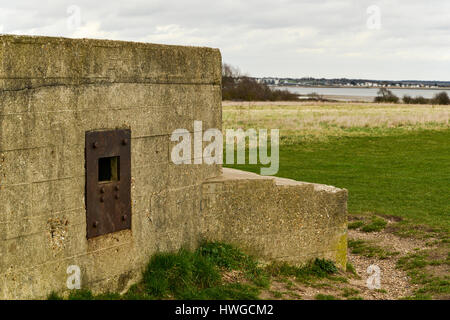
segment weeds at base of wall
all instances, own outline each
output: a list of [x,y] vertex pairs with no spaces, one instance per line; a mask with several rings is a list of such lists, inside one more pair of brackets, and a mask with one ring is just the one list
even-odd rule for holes
[[[246,254],[237,248],[229,244],[214,242],[205,242],[194,252],[182,249],[175,253],[158,253],[153,255],[143,274],[142,281],[134,285],[123,295],[116,293],[108,293],[97,295],[92,294],[89,290],[75,290],[70,292],[67,299],[72,300],[106,300],[176,299],[258,299],[262,289],[268,289],[272,278],[280,276],[294,276],[299,282],[311,282],[315,279],[330,278],[339,271],[333,262],[322,259],[316,259],[301,267],[290,265],[286,263],[274,263],[264,266],[253,257]],[[64,299],[58,294],[53,292],[47,298],[53,300]]]

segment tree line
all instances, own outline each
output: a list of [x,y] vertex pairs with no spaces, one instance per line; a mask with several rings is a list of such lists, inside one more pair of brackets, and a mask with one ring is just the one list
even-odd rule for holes
[[[403,103],[408,104],[429,104],[446,105],[450,105],[450,99],[447,92],[443,91],[434,95],[432,98],[427,98],[420,96],[412,97],[408,95],[404,95],[402,99],[401,99]],[[377,97],[375,97],[374,102],[383,103],[381,102],[388,103],[399,103],[400,99],[399,97],[395,95],[392,91],[384,88],[379,89]]]
[[256,80],[240,73],[239,69],[228,64],[224,63],[222,67],[222,99],[225,100],[252,101],[289,101],[298,100],[298,95],[287,90],[272,89],[266,84],[257,82]]

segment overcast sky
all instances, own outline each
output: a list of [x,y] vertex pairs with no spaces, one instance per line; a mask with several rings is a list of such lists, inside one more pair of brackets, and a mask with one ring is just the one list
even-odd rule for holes
[[102,0],[72,1],[58,0],[44,1],[0,0],[0,33],[116,39],[160,43],[215,47],[221,49],[223,61],[239,67],[243,72],[253,76],[311,77],[344,77],[400,80],[405,79],[450,80],[450,0],[381,0],[377,1],[355,0],[257,0],[237,1],[137,0]]

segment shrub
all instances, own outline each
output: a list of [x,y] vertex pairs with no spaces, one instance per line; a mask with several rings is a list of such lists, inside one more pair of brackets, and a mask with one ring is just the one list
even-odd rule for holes
[[430,103],[430,99],[425,98],[421,96],[418,96],[413,100],[415,104],[428,104]]
[[431,100],[432,103],[434,104],[445,105],[449,105],[450,103],[450,99],[447,93],[443,91],[435,95]]
[[403,103],[407,104],[411,104],[413,103],[413,99],[412,97],[408,95],[404,95],[402,99]]
[[399,98],[396,96],[389,90],[385,88],[380,88],[378,92],[378,96],[376,98],[375,96],[374,102],[381,103],[381,102],[390,103],[397,103],[399,102]]
[[403,98],[403,102],[409,104],[429,104],[431,103],[430,99],[425,98],[421,96],[417,96],[413,98],[408,96],[404,96]]
[[443,91],[435,95],[432,99],[428,99],[421,96],[417,96],[413,98],[411,96],[405,95],[403,97],[403,102],[407,104],[430,104],[449,105],[450,103],[450,98],[447,93]]

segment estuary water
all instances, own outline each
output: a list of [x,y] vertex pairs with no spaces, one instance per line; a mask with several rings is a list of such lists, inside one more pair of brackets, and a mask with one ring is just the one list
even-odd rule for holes
[[[312,93],[316,93],[320,95],[333,96],[348,96],[363,97],[372,98],[377,96],[378,88],[345,88],[347,87],[339,88],[317,87],[303,87],[285,86],[275,88],[279,89],[286,89],[294,93],[305,95]],[[432,98],[436,94],[440,92],[445,91],[450,97],[450,89],[445,90],[443,89],[418,89],[398,88],[389,89],[397,96],[401,99],[404,95],[408,95],[412,97],[421,96],[428,98]]]

